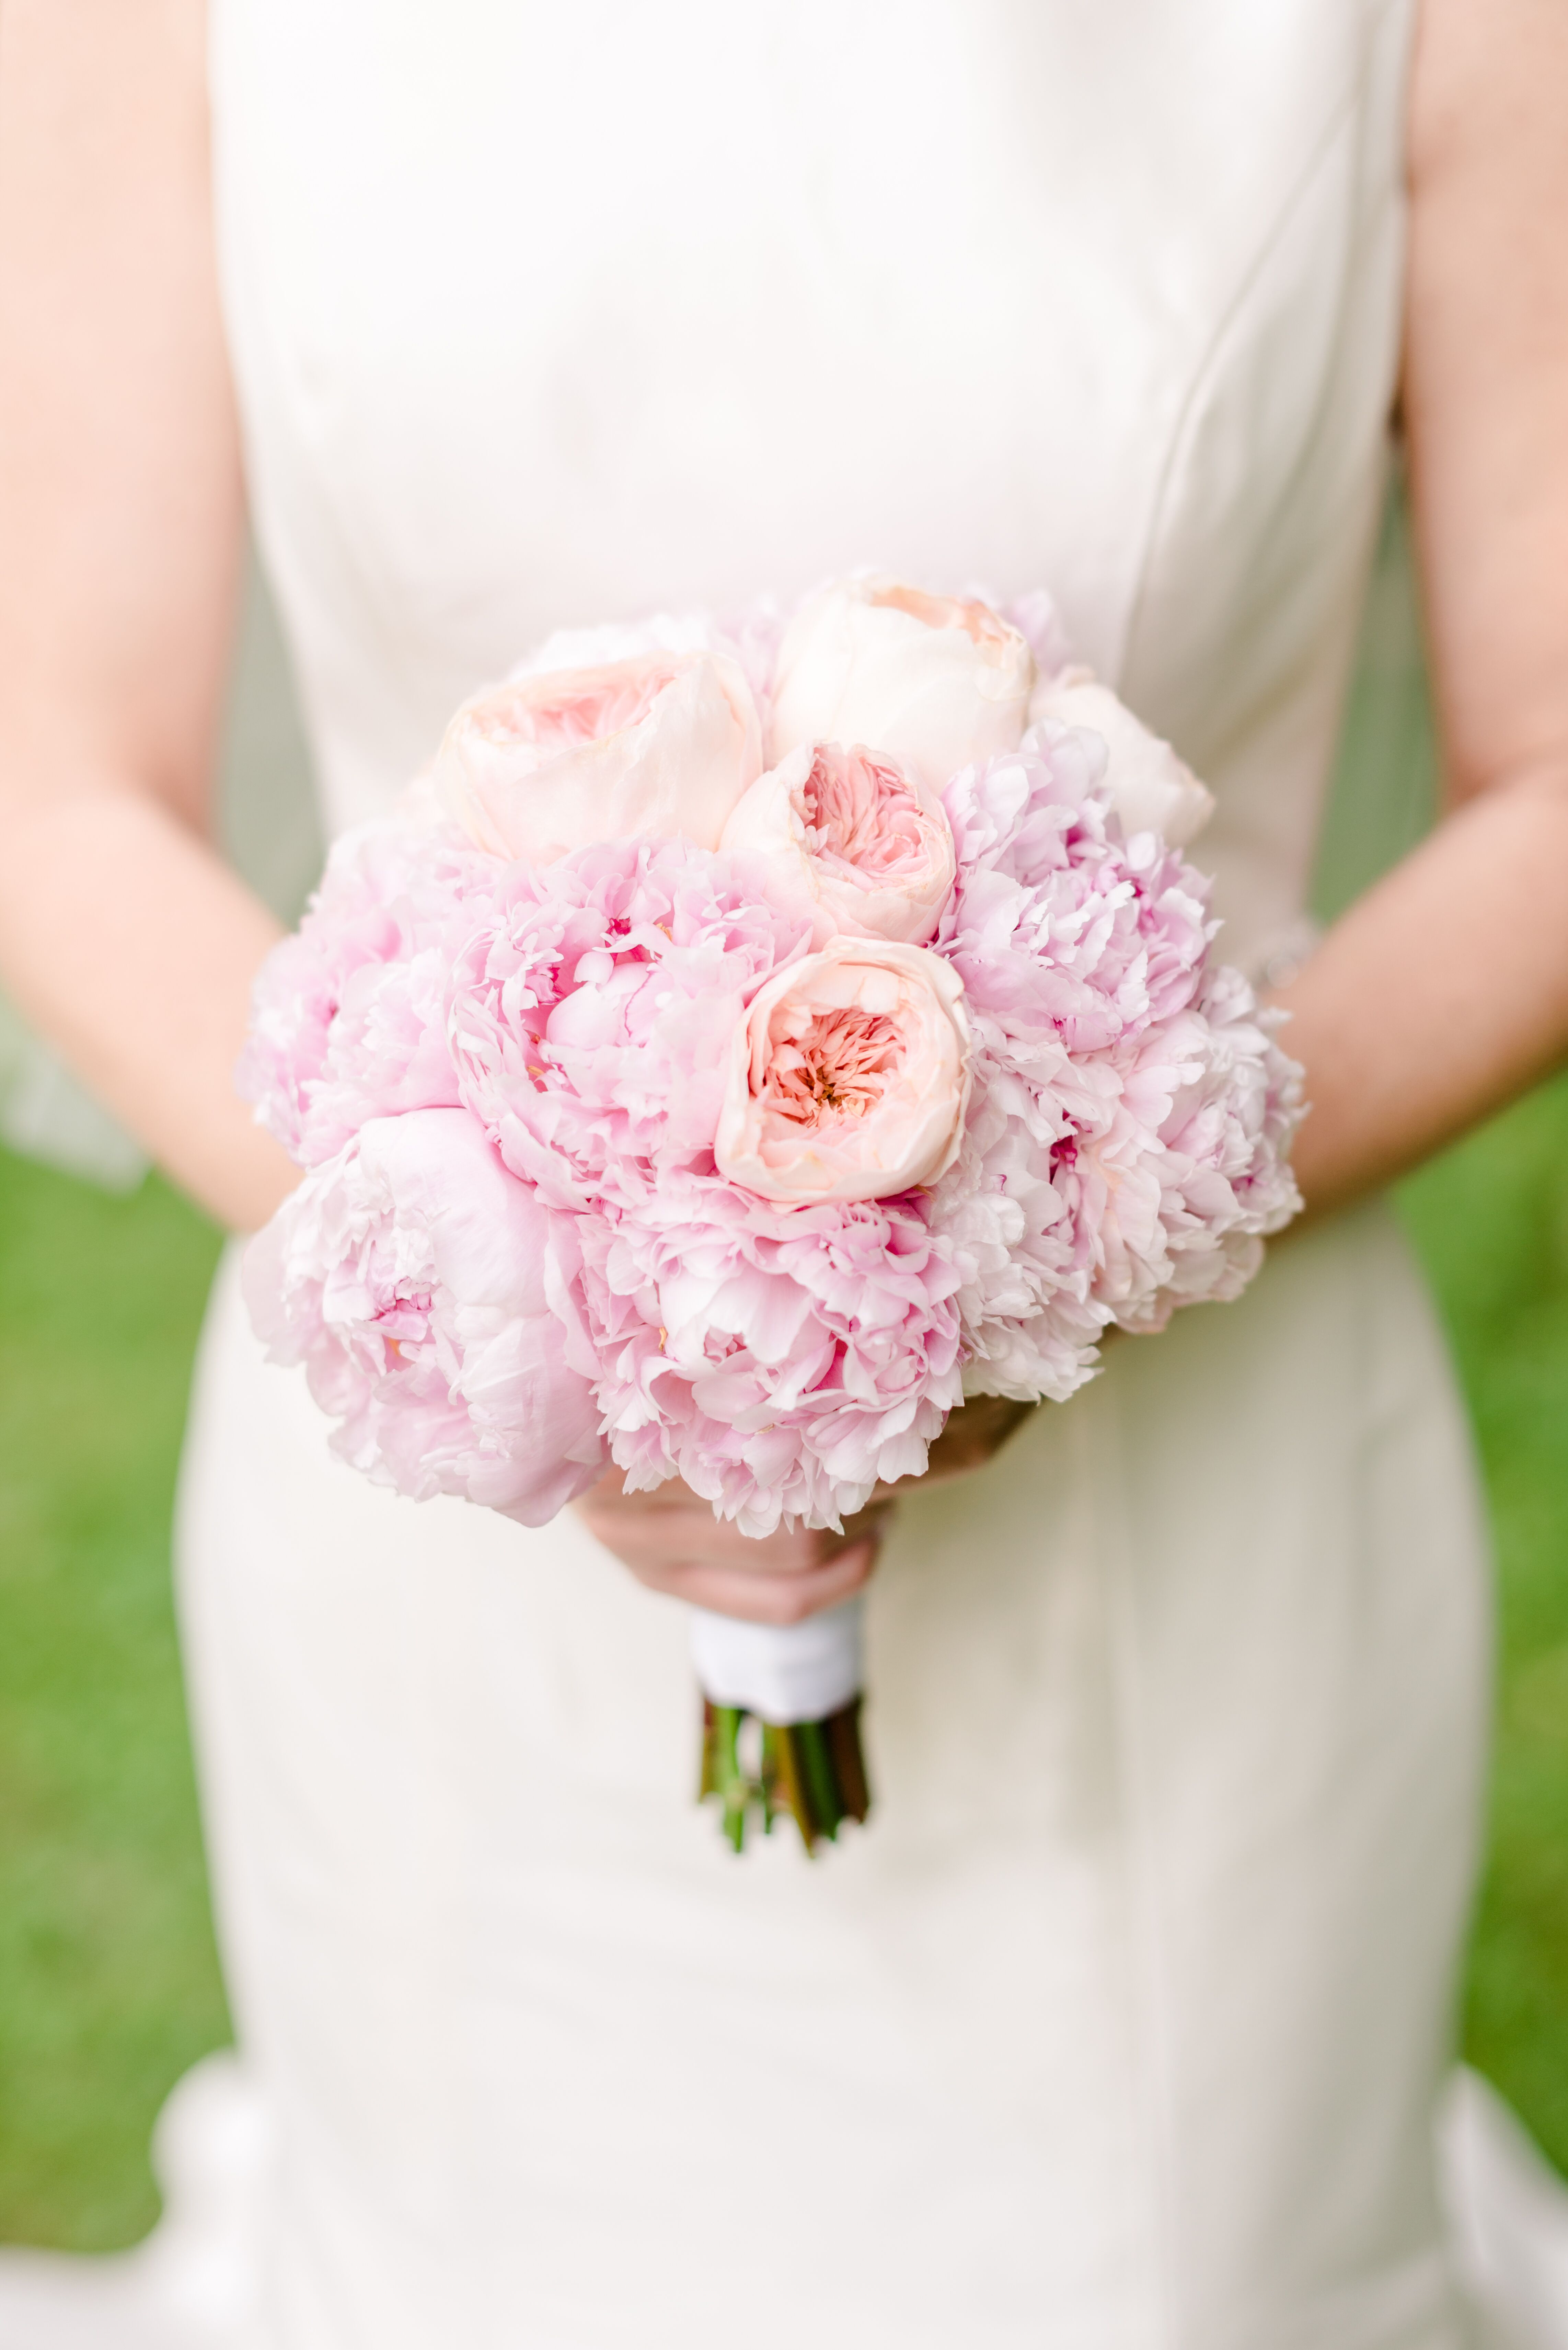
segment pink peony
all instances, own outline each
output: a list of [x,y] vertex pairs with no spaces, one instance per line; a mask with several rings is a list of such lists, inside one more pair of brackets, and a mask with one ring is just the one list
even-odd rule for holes
[[532,1525],[543,1523],[602,1473],[606,1456],[590,1374],[596,1367],[580,1302],[580,1255],[572,1220],[551,1213],[530,1188],[513,1180],[468,1112],[445,1108],[370,1120],[337,1157],[315,1170],[246,1250],[244,1282],[254,1321],[275,1361],[306,1364],[313,1395],[338,1424],[333,1445],[354,1467],[414,1498],[459,1493]]
[[1025,727],[1034,660],[1023,636],[981,602],[931,596],[888,578],[864,577],[836,583],[807,600],[789,625],[780,650],[769,741],[769,759],[774,765],[805,743],[860,743],[889,754],[937,792],[961,766],[1017,746]]
[[918,947],[836,936],[822,951],[779,972],[758,990],[733,1036],[714,1151],[719,1170],[732,1183],[787,1205],[888,1198],[940,1177],[958,1152],[968,1091],[969,1032],[959,983],[950,964]]
[[648,1184],[685,1167],[711,1168],[732,1041],[755,988],[805,950],[810,918],[796,902],[774,900],[767,867],[749,857],[705,854],[683,841],[607,843],[542,868],[510,868],[479,907],[466,938],[453,940],[447,1015],[451,1056],[460,1094],[496,1139],[507,1162],[556,1204],[589,1213],[603,1202],[640,1201]]
[[974,1042],[974,1088],[962,1151],[932,1199],[932,1223],[962,1262],[967,1391],[1064,1399],[1093,1370],[1095,1340],[1107,1322],[1138,1331],[1160,1326],[1177,1301],[1233,1295],[1257,1263],[1261,1235],[1280,1229],[1299,1204],[1284,1154],[1297,1117],[1296,1071],[1276,1050],[1240,975],[1210,967],[1206,883],[1147,832],[1126,842],[1103,789],[1104,743],[1089,733],[1051,729],[1033,748],[956,777],[945,795],[960,851],[960,880],[940,944],[963,976]]
[[[1168,1269],[1156,1293],[1116,1315],[1121,1326],[1148,1331],[1163,1328],[1176,1307],[1202,1299],[1227,1300],[1239,1295],[1262,1265],[1263,1236],[1281,1231],[1302,1206],[1287,1155],[1301,1113],[1301,1071],[1272,1042],[1283,1015],[1259,1010],[1248,982],[1232,967],[1213,966],[1191,1011],[1155,1049],[1151,1038],[1124,1076],[1125,1095],[1153,1126],[1159,1142],[1160,1215]],[[1151,1086],[1149,1062],[1159,1069]]]
[[804,744],[751,786],[727,821],[722,845],[757,848],[798,875],[814,905],[814,940],[819,947],[838,931],[919,944],[933,936],[951,889],[955,868],[951,829],[938,796],[888,757],[858,746]]
[[434,768],[435,791],[449,815],[478,847],[498,856],[545,864],[573,849],[607,837],[685,836],[713,848],[732,807],[762,769],[760,721],[744,673],[731,654],[711,649],[683,651],[651,650],[585,669],[535,671],[474,697],[461,708],[447,729]]
[[867,1501],[878,1482],[923,1471],[929,1447],[963,1392],[957,1295],[961,1276],[952,1254],[913,1201],[843,1202],[785,1210],[695,1170],[649,1184],[636,1209],[585,1222],[586,1281],[603,1369],[597,1391],[613,1456],[634,1487],[651,1487],[677,1474],[748,1534],[766,1534],[791,1517],[809,1526],[835,1525]]
[[262,1122],[299,1162],[309,1167],[334,1156],[367,1119],[410,1109],[455,1105],[458,1095],[442,1020],[450,962],[446,930],[462,909],[472,910],[495,872],[494,863],[442,827],[431,828],[401,813],[388,821],[367,824],[338,839],[299,931],[281,943],[265,963],[254,984],[251,1029],[236,1071],[236,1083]]

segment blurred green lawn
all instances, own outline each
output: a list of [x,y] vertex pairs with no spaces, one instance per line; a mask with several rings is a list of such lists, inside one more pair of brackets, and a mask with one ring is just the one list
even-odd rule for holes
[[[207,1911],[169,1590],[169,1524],[184,1389],[217,1236],[157,1178],[120,1198],[0,1151],[0,2239],[97,2250],[133,2241],[156,2216],[145,2141],[159,2102],[183,2067],[227,2032]],[[1402,1204],[1440,1297],[1475,1418],[1490,1486],[1501,1564],[1502,1648],[1491,1841],[1469,1977],[1467,2045],[1568,2169],[1568,1077],[1517,1107],[1407,1185]],[[1396,511],[1372,602],[1316,894],[1331,914],[1419,831],[1430,799],[1431,746]]]
[[193,1344],[218,1243],[213,1231],[158,1178],[120,1198],[7,1153],[0,1155],[0,2239],[90,2249],[133,2241],[156,2216],[145,2142],[152,2114],[181,2069],[227,2034],[209,1921],[170,1598],[170,1520],[176,1458]]

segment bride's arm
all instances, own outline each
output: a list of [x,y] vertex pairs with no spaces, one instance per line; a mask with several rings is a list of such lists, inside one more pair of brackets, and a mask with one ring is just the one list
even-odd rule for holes
[[231,1083],[252,976],[276,927],[208,845],[208,799],[234,611],[242,504],[236,427],[217,306],[208,192],[203,0],[5,0],[0,10],[0,984],[164,1164],[221,1218],[242,1227],[263,1221],[296,1177],[285,1155],[252,1124]]
[[1306,1063],[1312,1108],[1294,1157],[1311,1211],[1332,1209],[1400,1173],[1553,1067],[1568,1049],[1568,13],[1551,0],[1425,0],[1416,61],[1411,139],[1412,230],[1404,398],[1428,629],[1451,811],[1433,837],[1352,910],[1282,997],[1296,1017],[1283,1042]]

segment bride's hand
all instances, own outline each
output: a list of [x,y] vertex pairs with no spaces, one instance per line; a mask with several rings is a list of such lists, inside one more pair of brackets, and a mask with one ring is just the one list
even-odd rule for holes
[[873,1497],[873,1505],[929,1483],[944,1483],[984,1467],[1023,1423],[1042,1407],[999,1397],[979,1397],[963,1403],[950,1413],[942,1431],[930,1447],[927,1468],[921,1476],[879,1486]]
[[756,1540],[715,1517],[710,1505],[677,1480],[649,1492],[626,1492],[619,1471],[612,1471],[575,1506],[595,1536],[648,1587],[731,1616],[774,1625],[791,1625],[852,1596],[869,1580],[898,1494],[927,1482],[945,1482],[983,1466],[1036,1407],[996,1398],[981,1398],[956,1409],[931,1450],[926,1476],[879,1488],[866,1509],[846,1520],[843,1533],[795,1531]]
[[890,1497],[878,1496],[864,1510],[845,1521],[844,1532],[783,1532],[760,1539],[742,1535],[734,1525],[716,1519],[710,1504],[676,1480],[649,1492],[625,1492],[620,1473],[613,1471],[575,1505],[593,1534],[648,1587],[728,1616],[771,1625],[791,1625],[847,1598],[863,1586],[873,1571],[892,1505]]

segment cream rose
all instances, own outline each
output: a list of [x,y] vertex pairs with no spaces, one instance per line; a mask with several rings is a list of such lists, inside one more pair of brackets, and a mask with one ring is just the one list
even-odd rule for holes
[[769,743],[770,761],[775,765],[805,742],[857,743],[890,754],[935,792],[961,766],[1016,747],[1025,728],[1034,660],[1025,639],[982,603],[929,595],[885,577],[857,577],[835,584],[806,601],[786,631],[778,658]]
[[721,846],[759,849],[793,863],[812,899],[817,946],[839,931],[919,944],[934,935],[954,883],[955,853],[950,824],[936,794],[891,758],[857,744],[805,743],[751,785],[727,820]]
[[657,650],[589,668],[537,671],[489,690],[464,703],[449,725],[432,772],[440,804],[478,846],[496,855],[544,864],[588,843],[634,835],[687,836],[705,848],[716,847],[726,819],[762,767],[760,720],[746,678],[732,657],[711,650]]
[[1030,724],[1044,722],[1090,730],[1103,738],[1109,753],[1105,785],[1127,836],[1145,830],[1158,832],[1171,847],[1182,847],[1193,839],[1213,813],[1214,798],[1168,743],[1146,729],[1121,701],[1086,668],[1070,667],[1039,684],[1030,699]]
[[714,1148],[720,1172],[737,1185],[787,1206],[888,1197],[942,1175],[960,1148],[969,1089],[969,1033],[960,981],[949,963],[920,947],[838,936],[820,951],[774,974],[757,993],[735,1035]]

